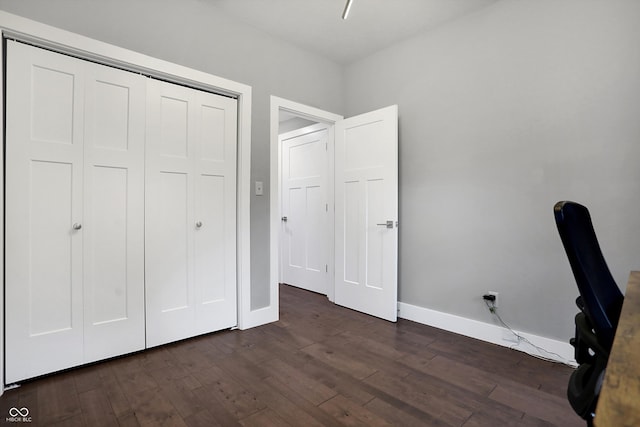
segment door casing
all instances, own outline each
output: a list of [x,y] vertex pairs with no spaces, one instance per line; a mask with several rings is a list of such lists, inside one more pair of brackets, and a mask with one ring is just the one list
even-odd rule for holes
[[[285,111],[306,119],[329,125],[328,138],[329,176],[333,177],[333,169],[334,125],[337,121],[342,120],[343,116],[271,95],[270,110],[270,198],[270,277],[269,281],[270,291],[270,298],[273,304],[279,305],[278,289],[280,262],[280,240],[281,218],[280,160],[281,156],[279,140],[279,111]],[[333,280],[327,288],[327,297],[330,301],[334,301],[334,291]],[[333,246],[331,243],[330,248],[330,276],[333,277]],[[331,227],[333,227],[333,209],[330,209]],[[333,186],[332,177],[329,185]]]

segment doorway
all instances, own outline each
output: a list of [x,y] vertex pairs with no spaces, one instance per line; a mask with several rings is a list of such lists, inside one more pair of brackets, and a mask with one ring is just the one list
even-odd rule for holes
[[277,305],[281,260],[280,236],[283,222],[281,176],[282,148],[279,141],[280,116],[282,112],[327,125],[327,156],[329,160],[329,187],[333,194],[329,195],[327,209],[331,221],[329,229],[333,231],[326,273],[329,280],[326,293],[329,300],[339,305],[392,321],[397,320],[397,258],[398,222],[398,106],[393,105],[344,119],[338,115],[272,96],[271,101],[271,133],[270,264],[270,297]]
[[[292,141],[292,137],[317,134],[316,130],[325,129],[326,137],[327,176],[329,180],[324,187],[333,188],[333,182],[330,178],[333,174],[333,147],[334,133],[333,126],[342,116],[284,99],[271,96],[271,154],[270,159],[271,175],[270,179],[271,183],[270,218],[271,216],[270,237],[270,285],[274,301],[278,301],[277,291],[279,283],[283,282],[283,263],[289,257],[283,256],[282,233],[295,233],[295,219],[284,214],[282,201],[284,196],[282,176],[283,140],[281,136],[285,136],[284,140]],[[333,204],[332,195],[328,195],[321,203],[325,205],[328,221],[325,228],[330,231],[324,233],[326,251],[325,262],[321,265],[315,265],[309,274],[302,277],[303,281],[309,276],[313,277],[314,270],[323,270],[316,272],[326,278],[325,287],[311,286],[299,286],[303,288],[326,294],[329,300],[334,301],[333,274]],[[308,142],[319,140],[311,137]],[[306,144],[310,149],[314,144]],[[290,283],[295,286],[301,283]]]

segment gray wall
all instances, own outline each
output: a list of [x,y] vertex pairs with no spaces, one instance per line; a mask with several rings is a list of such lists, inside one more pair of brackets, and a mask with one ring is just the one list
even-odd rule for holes
[[252,181],[263,181],[265,185],[265,196],[251,197],[251,251],[252,309],[269,305],[269,256],[269,116],[270,94],[341,114],[343,106],[342,99],[343,68],[324,58],[307,52],[252,28],[229,19],[208,2],[196,0],[82,0],[0,0],[0,9],[63,29],[252,86],[253,94],[252,119]]
[[279,123],[279,134],[282,134],[305,127],[310,126],[316,123],[316,122],[305,119],[301,117],[294,117],[287,120],[281,121]]
[[573,199],[589,206],[605,257],[620,286],[624,289],[629,271],[640,267],[640,1],[505,0],[472,15],[386,49],[346,68],[346,116],[397,103],[400,109],[400,301],[481,321],[491,322],[480,296],[488,290],[499,291],[502,317],[516,329],[564,341],[572,335],[577,291],[556,230],[551,208],[557,200]]

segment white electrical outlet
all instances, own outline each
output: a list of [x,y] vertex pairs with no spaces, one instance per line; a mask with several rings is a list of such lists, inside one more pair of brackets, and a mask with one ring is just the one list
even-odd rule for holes
[[499,293],[495,291],[488,291],[487,294],[495,296],[495,301],[494,299],[493,306],[496,308],[500,307],[499,306]]

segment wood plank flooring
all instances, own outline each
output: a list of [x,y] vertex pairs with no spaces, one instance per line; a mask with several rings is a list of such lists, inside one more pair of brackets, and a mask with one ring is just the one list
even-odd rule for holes
[[535,359],[522,353],[404,320],[394,324],[333,305],[323,296],[281,285],[281,321],[245,331],[227,331],[203,336],[27,382],[19,388],[6,391],[0,399],[0,423],[18,425],[7,420],[10,408],[29,408],[32,426],[389,426],[488,426],[569,427],[586,425],[572,412],[564,393],[572,368]]

